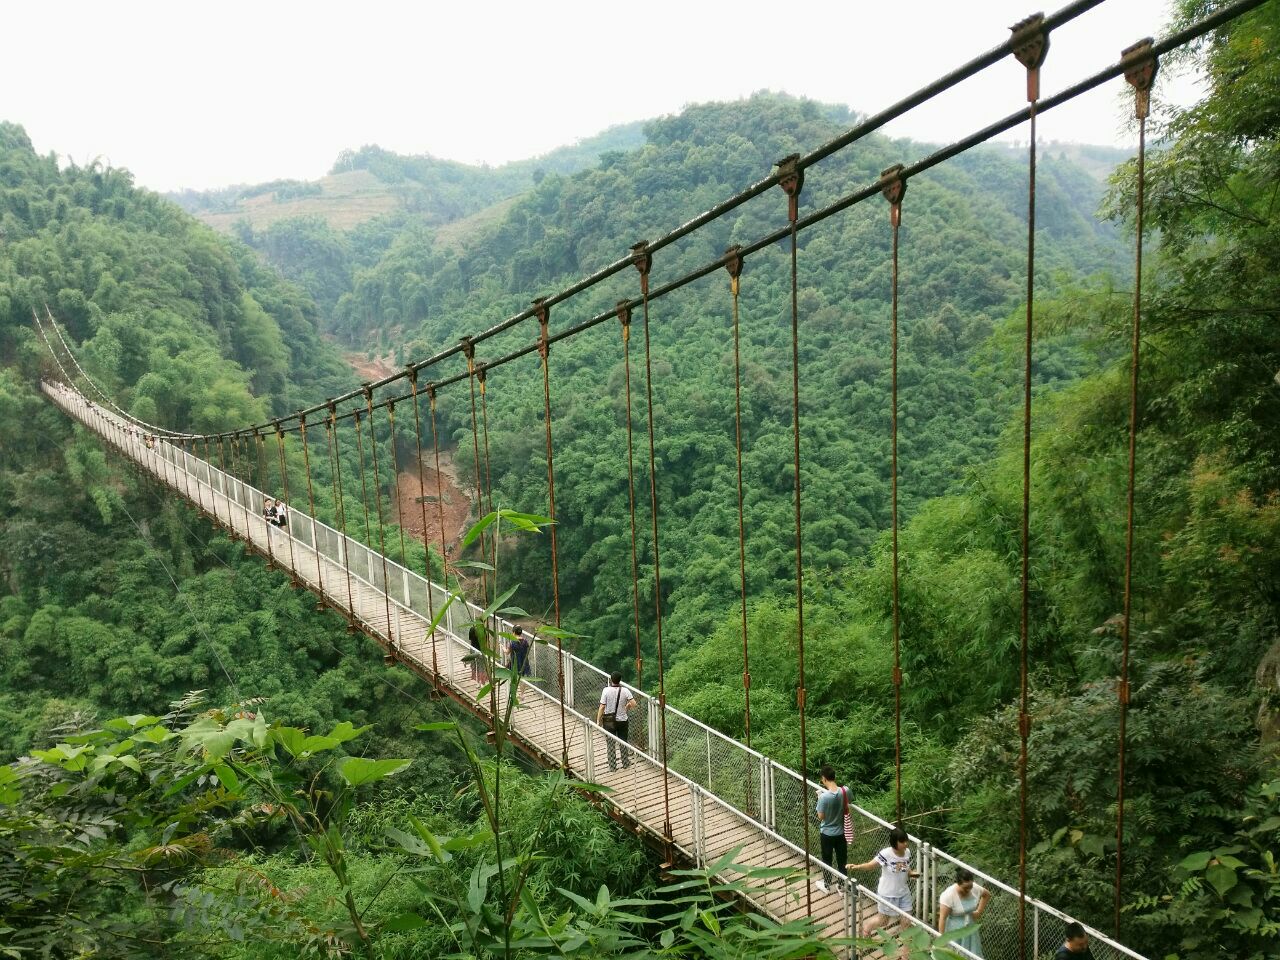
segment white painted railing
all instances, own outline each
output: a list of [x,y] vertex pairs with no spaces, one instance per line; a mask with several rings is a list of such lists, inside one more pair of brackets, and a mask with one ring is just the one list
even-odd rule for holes
[[[709,807],[750,829],[777,852],[790,851],[803,863],[805,817],[811,817],[817,784],[666,704],[667,769],[688,794],[693,832],[686,854],[701,865],[715,861],[728,850],[712,851],[698,831]],[[398,645],[405,617],[425,621],[446,602],[448,591],[289,504],[287,537],[281,534],[274,558],[285,565],[291,539],[294,572],[313,584],[319,575],[313,550],[343,570],[343,582],[315,584],[340,606],[347,606],[347,576],[386,595],[386,612],[360,615],[368,627]],[[99,433],[216,518],[234,527],[247,518],[261,521],[264,493],[162,439],[152,438],[68,388],[45,383],[45,392],[72,416]],[[993,894],[980,927],[987,960],[1018,959],[1018,890],[913,836],[916,860],[915,914],[906,921],[934,932],[939,897],[957,867],[966,867]],[[590,778],[598,758],[595,743],[613,737],[590,720],[609,674],[583,659],[542,642],[533,644],[531,685],[559,710],[559,674],[563,668],[566,717],[572,717],[576,742],[585,744],[586,775]],[[1057,949],[1071,916],[1028,896],[1026,919],[1032,958]],[[661,706],[656,698],[633,690],[639,706],[631,725],[632,752],[639,751],[650,764],[661,766]],[[845,879],[820,862],[810,847],[810,871],[824,877],[845,906],[845,935],[853,936],[855,918],[881,901],[856,879]],[[849,852],[849,862],[869,861],[886,843],[891,823],[852,803],[856,839]],[[460,631],[483,616],[483,609],[467,601],[465,615],[451,606],[440,626],[449,643],[471,651]],[[1101,960],[1146,960],[1141,955],[1086,925],[1094,955]],[[453,671],[462,658],[452,646],[447,657],[434,658]],[[626,811],[625,791],[609,800]],[[509,631],[512,625],[500,619],[500,630]],[[811,830],[811,844],[817,844],[817,830]],[[761,909],[777,914],[766,902]]]

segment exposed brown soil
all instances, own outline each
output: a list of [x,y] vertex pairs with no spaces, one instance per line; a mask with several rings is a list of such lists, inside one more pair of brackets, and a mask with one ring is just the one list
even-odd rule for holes
[[395,365],[392,357],[380,357],[370,360],[363,354],[355,353],[344,353],[344,359],[365,383],[379,380],[401,371],[401,368]]
[[[438,481],[434,463],[434,454],[424,452],[421,475],[422,482],[420,487],[418,471],[411,469],[404,469],[397,478],[397,494],[405,528],[419,538],[424,535],[423,515],[425,506],[426,522],[425,529],[426,541],[438,550],[441,539],[441,512],[439,499],[443,500],[444,539],[447,556],[452,557],[457,543],[466,530],[471,511],[471,500],[457,483],[450,452],[442,451],[440,455],[440,473]],[[425,504],[418,502],[424,491],[426,498]]]

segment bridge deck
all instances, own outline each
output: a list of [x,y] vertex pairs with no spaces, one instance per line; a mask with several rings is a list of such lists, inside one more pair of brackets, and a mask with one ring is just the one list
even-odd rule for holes
[[[673,853],[691,863],[711,864],[738,847],[738,863],[792,869],[795,875],[760,881],[749,898],[757,908],[779,921],[808,916],[801,818],[813,808],[813,786],[791,771],[741,747],[725,753],[722,736],[668,707],[668,772],[661,765],[656,701],[637,693],[643,705],[632,721],[631,765],[610,770],[606,757],[610,734],[592,723],[602,672],[539,641],[533,647],[533,679],[521,685],[520,702],[513,715],[513,740],[547,766],[559,766],[563,750],[573,776],[611,788],[604,798],[614,815],[656,841],[663,841],[667,809]],[[484,681],[473,672],[472,649],[461,636],[466,624],[481,612],[474,605],[450,610],[433,633],[428,610],[441,608],[446,595],[440,588],[304,514],[291,510],[288,531],[267,524],[261,515],[262,493],[162,440],[145,441],[141,433],[73,391],[46,385],[46,392],[61,407],[264,556],[285,569],[416,673],[489,723],[491,704],[506,705],[506,689],[479,698]],[[877,897],[862,884],[839,877],[811,856],[812,917],[829,936],[848,937],[877,909]],[[979,873],[979,881],[996,893],[982,928],[985,956],[994,960],[1018,958],[1016,890]],[[913,842],[921,875],[915,886],[916,916],[904,920],[936,933],[925,921],[935,915],[937,899],[957,861],[932,845]],[[1028,954],[1036,958],[1057,948],[1068,916],[1028,897]],[[857,836],[849,862],[868,860],[884,843],[887,823],[856,807]],[[1091,931],[1092,950],[1100,958],[1144,958],[1100,934]],[[832,892],[817,890],[818,877],[826,878]]]

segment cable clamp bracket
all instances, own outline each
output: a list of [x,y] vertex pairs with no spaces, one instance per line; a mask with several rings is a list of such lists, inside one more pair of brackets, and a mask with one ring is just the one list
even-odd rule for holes
[[798,218],[798,203],[804,181],[804,170],[799,164],[800,155],[797,153],[786,156],[775,163],[779,185],[788,197],[788,218],[793,224]]
[[545,364],[549,355],[549,308],[544,297],[533,301],[534,314],[538,320],[540,329],[539,338],[539,354]]
[[742,246],[734,245],[726,249],[724,256],[724,265],[731,279],[731,291],[733,296],[738,296],[740,279],[744,266],[744,259],[742,253]]
[[649,247],[648,241],[642,240],[631,246],[631,261],[633,265],[640,273],[642,294],[647,296],[649,291],[649,276],[653,259]]
[[1148,118],[1150,107],[1150,94],[1158,69],[1158,59],[1152,51],[1152,38],[1145,38],[1122,51],[1121,61],[1125,71],[1125,80],[1135,89],[1135,119],[1142,120]]
[[903,176],[904,166],[900,163],[881,171],[879,185],[883,195],[890,205],[891,225],[896,228],[900,225],[901,205],[907,186],[906,180]]
[[630,335],[630,328],[632,317],[632,307],[629,300],[619,300],[616,306],[616,313],[620,323],[624,342],[629,341]]
[[1040,77],[1039,69],[1046,58],[1049,47],[1049,32],[1045,25],[1044,13],[1036,13],[1013,25],[1010,29],[1012,34],[1011,41],[1012,51],[1015,57],[1027,70],[1027,101],[1033,103],[1039,99],[1040,95],[1039,83]]

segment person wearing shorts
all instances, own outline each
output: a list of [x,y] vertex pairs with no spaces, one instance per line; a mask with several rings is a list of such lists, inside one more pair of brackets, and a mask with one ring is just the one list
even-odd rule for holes
[[910,880],[919,875],[911,867],[911,852],[907,833],[900,827],[894,827],[889,833],[889,844],[871,860],[864,863],[850,866],[849,870],[864,870],[878,867],[881,871],[876,893],[883,902],[878,904],[877,913],[863,924],[863,936],[868,936],[877,929],[900,919],[902,915],[912,913],[914,905],[910,887]]

